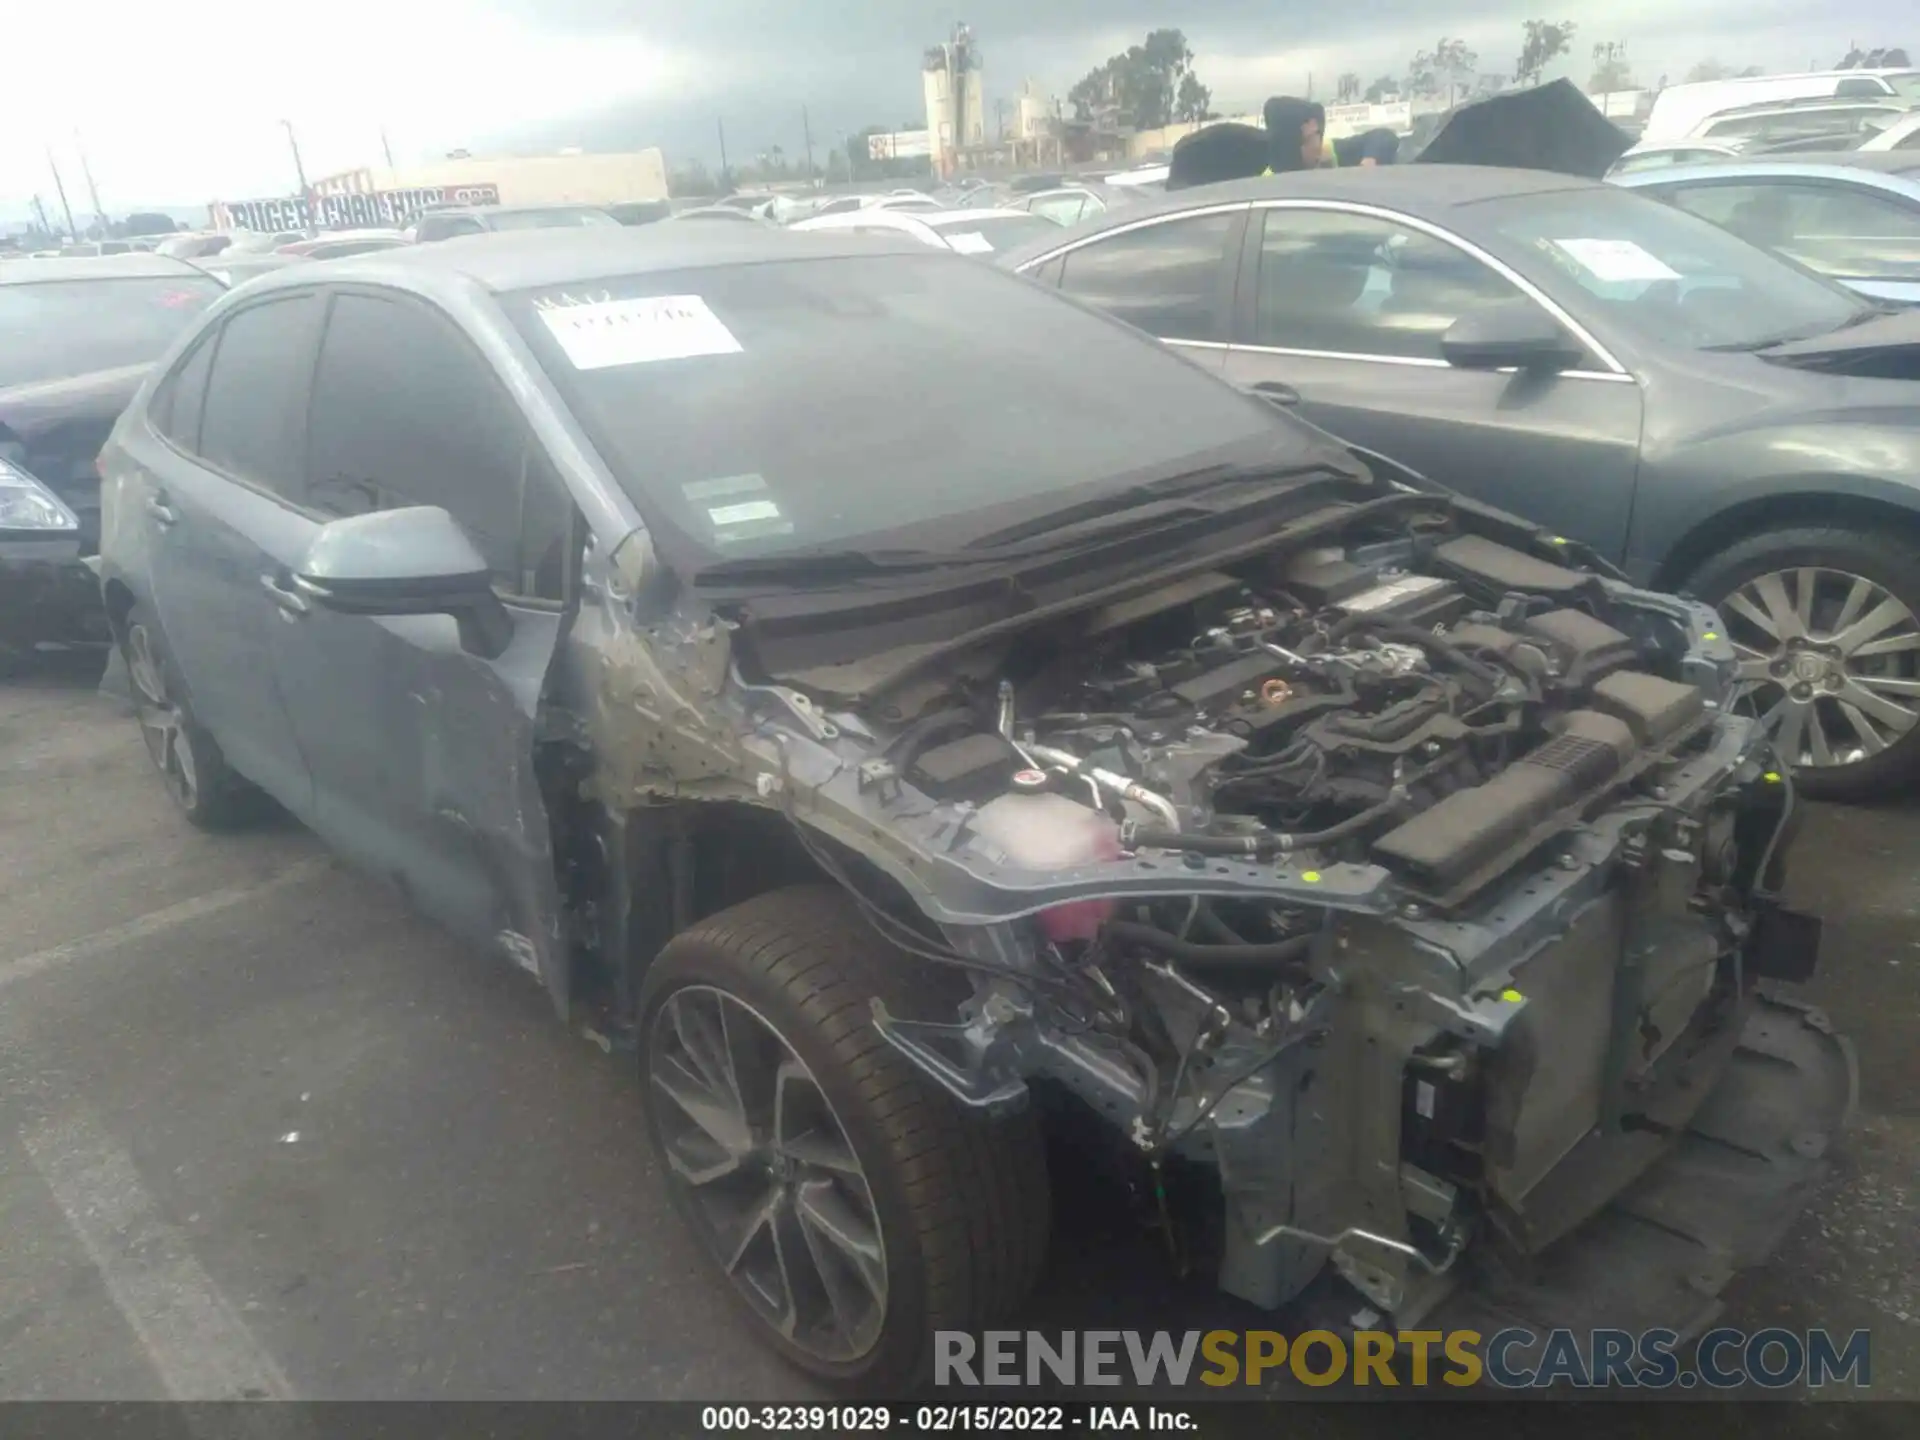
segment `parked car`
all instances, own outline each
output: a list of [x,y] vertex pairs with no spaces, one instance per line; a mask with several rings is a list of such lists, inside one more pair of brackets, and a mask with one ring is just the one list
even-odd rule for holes
[[797,231],[844,230],[862,234],[887,233],[905,235],[932,247],[967,254],[987,254],[1024,245],[1057,229],[1050,221],[1017,210],[979,209],[922,212],[871,207],[861,210],[800,221],[788,227]]
[[99,500],[95,458],[114,421],[138,388],[146,368],[199,312],[224,292],[220,283],[184,262],[143,254],[80,259],[22,260],[0,267],[0,508],[0,671],[8,670],[40,644],[98,643],[108,638],[96,578],[85,562],[99,547]]
[[[903,239],[666,226],[392,251],[265,278],[212,308],[123,417],[108,448],[103,579],[151,754],[188,818],[212,825],[256,786],[443,921],[541,978],[563,1008],[603,1002],[637,1036],[660,1177],[762,1340],[854,1393],[898,1393],[927,1371],[935,1332],[987,1327],[1016,1307],[1040,1267],[1050,1225],[1042,1114],[1161,1202],[1168,1236],[1237,1295],[1277,1307],[1332,1266],[1382,1315],[1449,1329],[1495,1305],[1509,1324],[1686,1324],[1814,1191],[1847,1101],[1848,1055],[1822,1022],[1756,988],[1812,966],[1818,924],[1775,905],[1792,811],[1759,727],[1723,708],[1735,661],[1709,610],[1571,569],[1537,529],[1380,481],[1335,442],[1082,307]],[[1651,1194],[1660,1225],[1626,1219]]]
[[1742,677],[1811,791],[1859,798],[1920,775],[1920,446],[1915,362],[1920,316],[1888,317],[1854,294],[1681,211],[1613,185],[1500,168],[1404,165],[1385,172],[1315,172],[1177,192],[1176,196],[996,260],[1158,335],[1210,370],[1299,407],[1307,418],[1442,483],[1586,541],[1645,585],[1689,591],[1720,607],[1742,652]]
[[495,205],[454,205],[435,207],[422,213],[412,228],[412,239],[420,244],[471,234],[534,229],[597,227],[615,226],[621,223],[598,206],[555,204],[517,206]]
[[1870,297],[1906,305],[1920,304],[1920,151],[1888,151],[1705,164],[1618,178],[1618,183],[1677,206],[1725,228],[1749,242],[1789,258]]
[[1920,110],[1913,110],[1864,138],[1858,147],[1860,152],[1875,153],[1885,151],[1920,151]]
[[1671,142],[1636,145],[1625,153],[1609,171],[1609,178],[1665,169],[1674,166],[1713,162],[1738,158],[1749,142],[1735,139],[1714,142],[1686,140]]
[[224,254],[213,257],[202,263],[202,268],[209,274],[229,286],[237,286],[259,275],[308,262],[310,257],[278,251],[265,251],[234,255]]
[[1140,185],[1114,186],[1093,182],[1056,187],[1010,197],[1001,203],[1003,208],[1023,210],[1063,226],[1073,225],[1096,218],[1117,207],[1135,205],[1164,198],[1164,190]]
[[1920,105],[1920,71],[1862,69],[1746,77],[1670,85],[1661,89],[1651,106],[1641,138],[1650,141],[1676,140],[1696,134],[1704,123],[1725,112],[1747,106],[1809,100],[1852,100],[1885,101],[1907,106]]
[[222,253],[234,243],[236,233],[228,231],[179,232],[159,240],[154,253],[171,258],[185,260],[200,260]]
[[352,230],[326,231],[277,246],[276,253],[317,260],[344,258],[413,243],[400,229],[371,228]]
[[1742,143],[1747,153],[1813,149],[1846,149],[1872,137],[1910,113],[1905,105],[1859,101],[1836,101],[1772,106],[1742,107],[1707,120],[1688,139],[1699,142],[1734,141]]
[[671,201],[663,199],[657,200],[622,202],[606,207],[609,214],[624,225],[634,226],[653,223],[668,218],[672,212]]
[[675,212],[668,217],[668,222],[720,222],[767,227],[773,227],[775,222],[755,210],[719,205],[692,206]]

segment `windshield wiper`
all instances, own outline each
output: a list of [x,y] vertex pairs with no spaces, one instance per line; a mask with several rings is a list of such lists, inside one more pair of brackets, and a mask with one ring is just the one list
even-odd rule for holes
[[[1175,500],[1192,500],[1205,492],[1243,483],[1283,479],[1325,471],[1322,466],[1252,467],[1221,463],[1130,486],[977,537],[965,547],[965,552],[1021,553],[1005,549],[1014,542],[1054,534],[1094,521]],[[1159,523],[1168,517],[1162,512],[1149,517],[1143,516],[1119,526],[1100,526],[1092,534],[1108,539],[1114,530]],[[1044,553],[1039,548],[1025,553]]]
[[772,582],[823,583],[922,573],[944,568],[974,566],[1000,561],[1003,557],[993,555],[911,550],[802,551],[720,560],[695,572],[695,584]]
[[1707,351],[1730,353],[1748,353],[1761,351],[1792,343],[1811,340],[1838,333],[1896,313],[1899,306],[1867,306],[1834,325],[1791,331],[1751,341],[1734,342],[1703,347]]

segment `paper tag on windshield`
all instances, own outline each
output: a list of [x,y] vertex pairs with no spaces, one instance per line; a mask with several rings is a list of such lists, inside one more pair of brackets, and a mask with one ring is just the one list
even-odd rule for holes
[[948,242],[954,251],[965,254],[974,254],[991,253],[993,247],[980,232],[964,232],[947,236]]
[[1581,266],[1603,282],[1642,282],[1679,280],[1682,276],[1632,240],[1560,238],[1551,242]]
[[576,369],[583,370],[741,352],[742,346],[699,296],[681,295],[546,306],[537,311]]

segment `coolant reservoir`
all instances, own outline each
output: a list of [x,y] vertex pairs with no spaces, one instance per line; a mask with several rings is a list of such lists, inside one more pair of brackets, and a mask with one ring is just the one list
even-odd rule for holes
[[[1013,865],[1038,870],[1066,869],[1118,858],[1122,853],[1118,826],[1107,816],[1058,793],[1002,795],[978,809],[971,828],[978,837],[1004,852]],[[1055,943],[1091,939],[1115,908],[1113,899],[1071,902],[1040,913],[1037,918],[1046,937]]]

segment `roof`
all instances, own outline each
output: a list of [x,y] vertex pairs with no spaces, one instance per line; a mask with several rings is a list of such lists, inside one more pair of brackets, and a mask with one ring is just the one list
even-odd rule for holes
[[1752,177],[1845,180],[1903,190],[1910,189],[1912,181],[1920,181],[1920,152],[1796,152],[1789,156],[1755,156],[1681,164],[1615,176],[1614,183],[1633,188],[1683,181]]
[[202,268],[176,258],[137,251],[116,255],[15,260],[0,268],[0,284],[19,284],[62,281],[168,277],[207,277]]
[[478,215],[496,215],[510,213],[543,213],[572,210],[599,210],[603,207],[587,202],[556,201],[548,203],[506,204],[448,204],[428,206],[421,215],[471,214]]
[[509,231],[459,237],[429,245],[403,247],[337,260],[311,262],[273,275],[290,283],[307,283],[319,275],[370,280],[425,270],[457,273],[492,292],[506,292],[624,276],[762,263],[790,259],[839,259],[886,253],[926,254],[926,246],[910,239],[826,231],[807,234],[761,225],[659,225]]
[[1127,209],[1126,218],[1131,220],[1208,204],[1283,198],[1318,199],[1360,202],[1375,201],[1412,212],[1437,212],[1505,196],[1595,188],[1600,182],[1560,174],[1486,166],[1428,165],[1410,163],[1384,167],[1327,168],[1176,190],[1152,202]]

